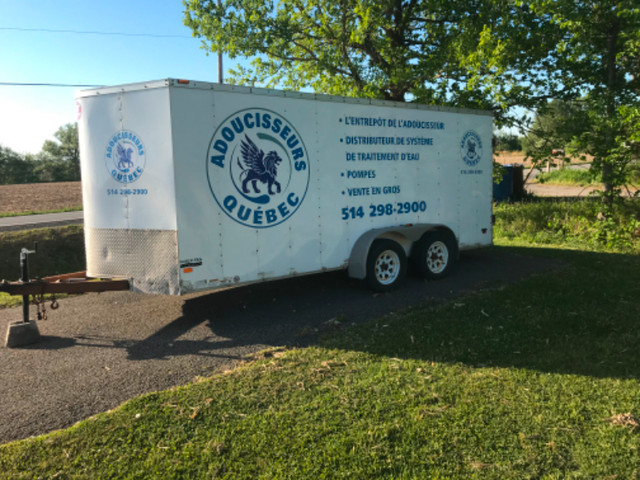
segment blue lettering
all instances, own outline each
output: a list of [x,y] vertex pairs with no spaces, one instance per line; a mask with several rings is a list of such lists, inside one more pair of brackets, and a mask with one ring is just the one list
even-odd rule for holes
[[291,152],[293,156],[293,160],[296,160],[302,158],[304,155],[304,151],[301,149],[303,148],[297,148]]
[[253,223],[257,225],[261,225],[262,223],[263,212],[259,210],[256,210],[255,212],[254,210]]
[[221,132],[223,137],[229,142],[233,141],[233,140],[235,137],[235,135],[232,130],[228,127],[224,127]]
[[287,198],[287,202],[290,206],[295,207],[299,202],[299,197],[293,192],[289,194]]
[[268,224],[275,222],[277,219],[276,209],[269,209],[265,211],[266,217],[266,219]]
[[224,168],[224,158],[226,158],[222,155],[218,155],[216,156],[211,156],[211,160],[210,158],[211,163],[212,163],[222,168]]
[[232,120],[231,119],[231,124],[235,132],[238,134],[242,133],[244,130],[244,126],[240,118],[238,117],[237,117]]
[[230,195],[229,195],[224,199],[223,204],[223,206],[230,212],[234,211],[233,210],[237,205],[237,200],[234,196]]
[[278,118],[276,118],[273,123],[272,131],[275,133],[279,133],[281,129],[282,125],[282,121]]
[[280,137],[284,140],[286,140],[290,132],[291,132],[291,128],[287,125],[286,124],[280,133]]
[[249,217],[251,213],[251,209],[250,208],[246,208],[244,205],[240,205],[238,212],[238,218],[243,221],[246,221]]
[[[252,114],[250,113],[246,113],[244,116],[244,122],[247,128],[250,129],[254,128],[255,125],[254,124],[251,120],[252,118]],[[260,114],[255,114],[258,115]]]
[[263,115],[262,128],[267,129],[271,128],[271,115],[267,113]]
[[282,217],[286,217],[289,213],[289,211],[285,203],[283,202],[278,205],[278,210],[282,216]]
[[214,143],[214,149],[221,153],[222,155],[226,154],[228,147],[227,143],[219,139]]
[[293,149],[299,142],[295,134],[294,136],[290,137],[289,138],[287,141],[287,146],[291,149]]

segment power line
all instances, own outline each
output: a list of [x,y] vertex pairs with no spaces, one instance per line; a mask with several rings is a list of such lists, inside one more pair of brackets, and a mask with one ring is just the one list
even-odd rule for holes
[[36,28],[8,27],[0,27],[0,30],[7,31],[29,32],[50,33],[76,34],[81,35],[117,36],[134,37],[165,38],[169,38],[190,39],[194,37],[185,35],[169,34],[136,33],[124,32],[87,31],[74,30],[58,29]]
[[11,82],[0,82],[0,86],[14,86],[37,87],[65,87],[84,88],[101,87],[104,85],[79,84],[74,84],[52,83],[33,83]]

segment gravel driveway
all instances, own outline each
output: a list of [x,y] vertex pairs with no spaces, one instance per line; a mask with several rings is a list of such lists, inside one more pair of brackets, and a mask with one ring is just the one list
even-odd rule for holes
[[[479,289],[498,286],[556,266],[554,262],[510,253],[500,247],[464,253],[460,263],[449,278],[434,283],[408,277],[403,287],[391,293],[376,295],[366,290],[361,283],[347,278],[344,271],[266,283],[211,293],[178,297],[145,295],[122,292],[90,294],[60,300],[60,309],[49,313],[49,320],[38,323],[43,340],[37,345],[14,349],[0,348],[0,443],[43,433],[69,426],[91,415],[108,410],[137,395],[188,383],[198,376],[206,376],[232,367],[246,355],[271,346],[302,346],[313,343],[316,331],[327,327],[326,322],[341,314],[349,323],[361,322],[426,301],[457,297]],[[21,320],[21,309],[0,309],[0,333],[4,336],[8,323]]]

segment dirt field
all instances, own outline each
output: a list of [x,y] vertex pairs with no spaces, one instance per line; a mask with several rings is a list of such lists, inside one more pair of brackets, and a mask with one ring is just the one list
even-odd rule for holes
[[0,213],[19,213],[49,211],[80,207],[82,204],[81,182],[63,182],[59,183],[49,183],[14,185],[0,185]]
[[524,161],[525,155],[521,152],[508,152],[496,152],[494,155],[494,161],[503,165],[508,164],[523,164],[527,167],[530,167],[530,161],[526,162]]

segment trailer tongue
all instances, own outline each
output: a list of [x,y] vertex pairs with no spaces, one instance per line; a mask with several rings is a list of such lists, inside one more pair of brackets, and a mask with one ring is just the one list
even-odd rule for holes
[[70,294],[124,290],[130,290],[130,285],[129,280],[123,279],[108,279],[88,277],[85,271],[54,276],[32,279],[25,281],[8,282],[4,280],[0,282],[0,292],[5,292],[11,295],[27,296],[38,296],[46,294],[59,294],[61,293]]
[[30,254],[36,253],[36,249],[30,250],[23,248],[20,254],[21,280],[14,282],[0,281],[0,291],[13,295],[22,296],[22,321],[9,324],[5,340],[5,347],[17,347],[37,342],[40,337],[38,328],[36,323],[30,319],[30,303],[37,305],[37,320],[46,320],[46,308],[44,294],[52,294],[50,307],[53,311],[59,307],[54,294],[72,294],[124,290],[129,290],[130,286],[129,280],[123,279],[105,279],[88,277],[85,271],[33,279],[29,279],[28,258]]

